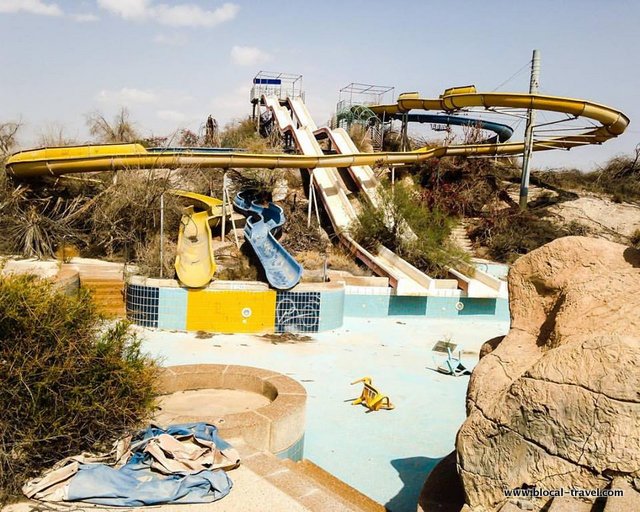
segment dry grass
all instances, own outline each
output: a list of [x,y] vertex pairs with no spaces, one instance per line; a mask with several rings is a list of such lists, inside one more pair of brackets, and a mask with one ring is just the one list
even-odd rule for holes
[[[157,278],[160,277],[160,234],[153,234],[147,242],[136,249],[136,262],[140,274],[149,277]],[[162,271],[162,278],[173,279],[176,274],[174,265],[177,252],[177,238],[174,233],[165,234]]]

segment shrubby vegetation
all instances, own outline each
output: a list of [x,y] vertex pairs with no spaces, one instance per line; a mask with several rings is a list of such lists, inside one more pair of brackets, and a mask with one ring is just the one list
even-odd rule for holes
[[155,362],[141,352],[139,341],[124,321],[106,325],[97,313],[87,292],[81,290],[75,297],[59,293],[51,283],[39,280],[32,276],[0,278],[0,463],[0,501],[16,493],[25,480],[63,458],[87,450],[104,450],[116,438],[148,418],[154,406],[157,367]]
[[402,183],[397,183],[394,188],[388,187],[381,190],[381,203],[385,206],[377,208],[364,201],[362,209],[358,216],[358,220],[351,233],[355,240],[369,250],[375,252],[379,244],[381,244],[433,277],[446,277],[447,268],[467,259],[463,252],[457,248],[448,240],[454,220],[438,209],[428,207],[414,188]]
[[632,202],[640,200],[640,145],[638,145],[633,155],[613,157],[602,168],[586,173],[573,169],[568,169],[556,171],[548,171],[539,173],[539,178],[554,186],[572,190],[579,190],[608,195],[616,202]]

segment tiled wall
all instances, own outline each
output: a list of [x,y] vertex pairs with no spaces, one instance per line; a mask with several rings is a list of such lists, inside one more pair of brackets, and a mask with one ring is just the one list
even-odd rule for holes
[[150,286],[128,284],[126,297],[127,315],[137,325],[172,330],[205,331],[227,333],[255,333],[278,332],[310,333],[334,329],[342,326],[345,317],[378,318],[392,316],[418,316],[430,318],[446,318],[469,319],[490,318],[503,321],[509,321],[508,299],[453,297],[438,297],[398,296],[391,294],[390,288],[349,286],[342,288],[322,289],[318,291],[298,291],[276,292],[272,290],[228,289],[187,290],[183,288]]
[[261,291],[209,290],[188,290],[187,295],[186,329],[192,331],[199,330],[226,333],[249,333],[274,332],[275,322],[274,314],[276,294],[273,290]]
[[277,294],[275,312],[275,329],[277,333],[288,332],[297,332],[301,333],[310,332],[318,332],[320,320],[321,298],[321,292],[297,292],[279,291]]
[[128,285],[126,291],[126,307],[127,317],[136,324],[146,327],[158,327],[159,297],[159,287],[150,287],[139,285]]

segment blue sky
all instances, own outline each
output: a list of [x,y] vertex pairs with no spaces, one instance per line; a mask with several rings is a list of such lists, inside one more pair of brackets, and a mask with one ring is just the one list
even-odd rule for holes
[[[181,127],[195,129],[212,113],[222,124],[250,113],[248,98],[252,77],[262,69],[302,74],[308,107],[319,126],[326,122],[336,105],[339,89],[352,81],[394,86],[396,93],[415,90],[431,98],[449,86],[475,84],[479,90],[492,90],[528,63],[533,48],[541,49],[541,92],[582,98],[617,107],[633,120],[627,134],[602,146],[534,156],[534,167],[577,166],[588,169],[619,153],[631,152],[640,138],[634,120],[640,116],[638,93],[640,77],[636,54],[640,47],[640,1],[507,1],[409,2],[324,0],[320,2],[272,0],[263,2],[195,0],[172,2],[164,0],[0,0],[0,121],[20,120],[25,124],[20,142],[24,148],[37,143],[40,135],[63,127],[66,136],[86,142],[85,115],[98,109],[108,117],[126,105],[143,135],[167,135]],[[527,91],[528,68],[499,90]]]

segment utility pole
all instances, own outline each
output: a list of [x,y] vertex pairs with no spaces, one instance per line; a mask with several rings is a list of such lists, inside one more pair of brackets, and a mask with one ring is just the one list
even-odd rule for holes
[[164,251],[164,191],[160,197],[160,257],[160,270],[159,272],[160,278],[163,278]]
[[[528,115],[525,134],[523,162],[519,201],[519,205],[521,209],[526,209],[527,205],[530,174],[530,168],[533,146],[533,134],[535,122],[535,110],[531,107],[528,111]],[[538,94],[540,65],[540,51],[534,48],[531,66],[531,73],[529,94]]]

